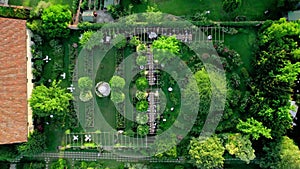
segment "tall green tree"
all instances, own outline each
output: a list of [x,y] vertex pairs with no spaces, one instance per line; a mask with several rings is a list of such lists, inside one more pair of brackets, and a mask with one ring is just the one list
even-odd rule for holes
[[219,168],[223,167],[224,162],[224,158],[223,155],[225,150],[219,137],[214,136],[212,137],[207,138],[201,137],[197,138],[193,138],[190,142],[189,154],[194,165],[198,168],[212,169]]
[[72,17],[71,11],[70,11],[68,6],[58,5],[52,5],[47,8],[44,9],[41,17],[42,21],[42,25],[41,26],[43,30],[43,34],[48,37],[53,38],[64,38],[68,36],[70,32],[68,26],[71,21]]
[[40,86],[35,87],[29,100],[34,115],[40,117],[45,117],[50,115],[50,114],[59,116],[63,116],[69,110],[68,108],[70,104],[70,102],[73,98],[72,94],[67,92],[67,90],[59,86],[61,82],[57,82],[54,80],[49,87],[44,86],[43,84]]

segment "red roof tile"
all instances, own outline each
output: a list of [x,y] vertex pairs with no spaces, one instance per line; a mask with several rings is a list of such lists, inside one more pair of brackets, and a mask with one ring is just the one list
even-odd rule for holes
[[26,42],[27,38],[26,29],[26,21],[16,19],[0,18],[0,144],[7,144],[23,142],[27,141],[27,118],[28,114],[27,109],[27,58],[27,49]]

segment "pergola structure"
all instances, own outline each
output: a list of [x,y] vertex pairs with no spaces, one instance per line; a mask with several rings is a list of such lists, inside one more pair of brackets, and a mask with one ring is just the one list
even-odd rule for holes
[[140,36],[141,38],[140,39],[145,43],[152,43],[152,41],[156,39],[154,38],[149,38],[149,35],[151,35],[155,33],[157,35],[170,36],[174,36],[179,40],[182,42],[186,43],[195,42],[212,42],[210,41],[219,42],[224,42],[225,34],[223,30],[223,27],[200,27],[199,29],[187,28],[175,28],[153,27],[135,27],[130,29],[124,28],[103,28],[104,40],[105,43],[110,43],[113,38],[116,34],[122,34],[126,37]]

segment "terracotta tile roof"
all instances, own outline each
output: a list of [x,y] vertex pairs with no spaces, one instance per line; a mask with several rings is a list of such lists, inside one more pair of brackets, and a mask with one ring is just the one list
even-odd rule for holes
[[0,18],[0,144],[7,144],[23,142],[27,141],[27,95],[27,60],[26,56],[27,54],[26,41],[27,37],[26,30],[26,21],[16,19]]

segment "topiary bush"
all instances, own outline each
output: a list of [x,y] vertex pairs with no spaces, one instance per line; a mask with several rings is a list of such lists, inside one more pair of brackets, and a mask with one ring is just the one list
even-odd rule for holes
[[79,78],[78,82],[78,86],[80,90],[90,90],[92,89],[92,85],[93,83],[90,77],[83,77]]
[[109,82],[110,85],[112,89],[123,89],[125,85],[125,81],[124,78],[123,78],[119,76],[113,76]]
[[139,124],[146,124],[148,121],[148,115],[144,113],[138,113],[138,115],[136,117],[136,122]]
[[111,94],[111,100],[115,103],[120,103],[124,101],[125,97],[124,93],[119,91],[113,91]]
[[136,85],[137,89],[142,91],[148,88],[149,87],[149,83],[146,77],[139,77],[136,81]]
[[138,90],[136,93],[136,98],[139,100],[145,100],[147,98],[148,94],[147,92],[143,92]]
[[137,57],[136,60],[137,65],[142,66],[146,65],[147,63],[147,57],[143,55],[141,55]]
[[138,102],[137,102],[136,106],[136,110],[140,112],[144,112],[147,111],[149,106],[147,101],[140,101]]

